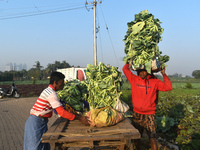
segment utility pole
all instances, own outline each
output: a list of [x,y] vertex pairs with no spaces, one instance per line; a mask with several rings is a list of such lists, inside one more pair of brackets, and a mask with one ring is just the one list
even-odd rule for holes
[[95,1],[97,0],[93,0],[93,3],[87,3],[86,1],[86,4],[93,4],[93,11],[94,17],[93,15],[94,21],[94,65],[97,66],[97,45],[96,38],[97,40],[96,33],[96,6],[98,3],[102,3],[102,1],[98,2]]
[[96,33],[96,3],[97,5],[96,0],[93,0],[93,6],[94,20],[94,65],[97,66],[97,49],[96,38],[97,40]]

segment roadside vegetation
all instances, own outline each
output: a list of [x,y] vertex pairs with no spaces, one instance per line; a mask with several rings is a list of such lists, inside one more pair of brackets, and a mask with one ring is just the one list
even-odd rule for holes
[[[159,92],[159,101],[157,107],[156,113],[157,121],[157,138],[159,145],[159,150],[172,150],[176,149],[183,150],[200,150],[200,119],[199,115],[200,111],[200,80],[193,78],[184,78],[180,77],[176,78],[170,77],[173,86],[173,90],[168,92]],[[131,88],[129,82],[124,77],[122,89],[123,93],[121,99],[122,99],[131,106]],[[150,147],[147,136],[142,137],[143,150],[150,149]]]

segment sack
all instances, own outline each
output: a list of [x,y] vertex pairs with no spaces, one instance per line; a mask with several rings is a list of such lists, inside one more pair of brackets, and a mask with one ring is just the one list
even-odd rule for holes
[[130,108],[128,104],[127,104],[123,101],[118,98],[117,99],[115,106],[113,108],[121,112],[122,113],[123,113],[127,112]]
[[149,72],[147,73],[150,73],[150,71],[157,72],[161,70],[161,65],[162,63],[155,57],[153,57],[152,60],[147,63],[148,64],[137,66],[139,67],[135,67],[133,62],[129,62],[131,63],[131,69],[136,70],[134,71],[145,69]]
[[122,113],[118,112],[112,108],[108,106],[106,107],[105,107],[98,109],[93,109],[85,115],[89,118],[89,119],[91,123],[90,122],[90,126],[102,127],[107,126],[111,126],[116,124],[124,119],[124,117]]
[[160,71],[161,69],[161,62],[156,59],[158,58],[154,57],[151,62],[151,70],[154,71]]

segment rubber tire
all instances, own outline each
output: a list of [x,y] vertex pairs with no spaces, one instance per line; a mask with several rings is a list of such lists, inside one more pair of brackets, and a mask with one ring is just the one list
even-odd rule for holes
[[15,98],[19,98],[20,97],[20,93],[15,91],[14,96]]
[[0,99],[4,98],[3,97],[3,94],[1,92],[0,94]]

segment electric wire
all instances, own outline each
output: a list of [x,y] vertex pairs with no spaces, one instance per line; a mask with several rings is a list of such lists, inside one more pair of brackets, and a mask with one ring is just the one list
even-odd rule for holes
[[[74,6],[78,7],[77,6],[85,5],[85,3],[72,3],[70,4],[64,4],[54,5],[56,4],[52,5],[44,5],[46,6],[42,5],[44,6],[38,6],[41,8],[47,8],[54,7],[58,7],[63,6],[61,7],[66,7],[70,6],[71,7],[76,7]],[[0,11],[14,10],[18,10],[31,9],[35,8],[35,3],[34,5],[33,3],[34,6],[32,7],[33,6],[25,7],[11,8],[5,8],[7,9],[3,8],[4,9],[0,8]]]
[[111,37],[109,32],[107,24],[105,20],[105,18],[103,12],[101,8],[101,7],[100,5],[101,12],[105,23],[106,27],[109,37],[112,47],[114,54],[118,65],[119,67],[119,62],[118,62],[115,50]]
[[[36,9],[36,7],[37,7],[37,11],[39,8],[41,10],[38,11],[30,12],[25,12],[15,13],[1,14],[4,15],[3,17],[11,15],[14,15],[27,14],[40,12],[42,9],[42,7],[38,8],[40,7],[36,6],[34,5],[34,7],[30,7],[26,8],[28,7],[22,8],[20,9],[19,7],[20,10],[24,9],[28,9],[33,8],[31,9]],[[55,9],[55,5],[53,9],[42,10],[44,11],[42,12],[53,11],[63,9],[74,8],[79,7],[84,5],[74,5],[76,6],[65,7],[67,6],[57,7]],[[1,11],[3,10],[1,9],[0,9]],[[3,11],[5,11],[4,9]]]
[[[98,18],[98,31],[99,37],[100,47],[101,53],[102,61],[104,64],[103,53],[102,46],[101,33],[100,26],[99,21],[100,23],[99,18],[100,17],[96,17]],[[97,12],[97,14],[98,14],[98,13]]]
[[[61,12],[74,10],[78,9],[82,9],[86,7],[84,6],[77,6],[79,7],[67,8],[59,8],[47,10],[42,10],[44,11],[40,10],[31,12],[24,12],[20,13],[8,14],[0,17],[0,20],[12,19],[26,17],[34,16],[39,15],[49,14]],[[39,9],[38,7],[37,9]]]
[[[37,13],[42,11],[41,9],[38,11],[39,8],[37,6],[37,11],[33,11],[29,12],[31,11],[27,12],[13,13],[4,14],[3,17],[13,15],[17,15],[26,14]],[[68,9],[65,7],[61,7],[52,9],[44,10],[43,9],[43,12],[47,12],[50,11],[48,12],[62,9]],[[36,9],[35,5],[34,8],[35,9]]]

